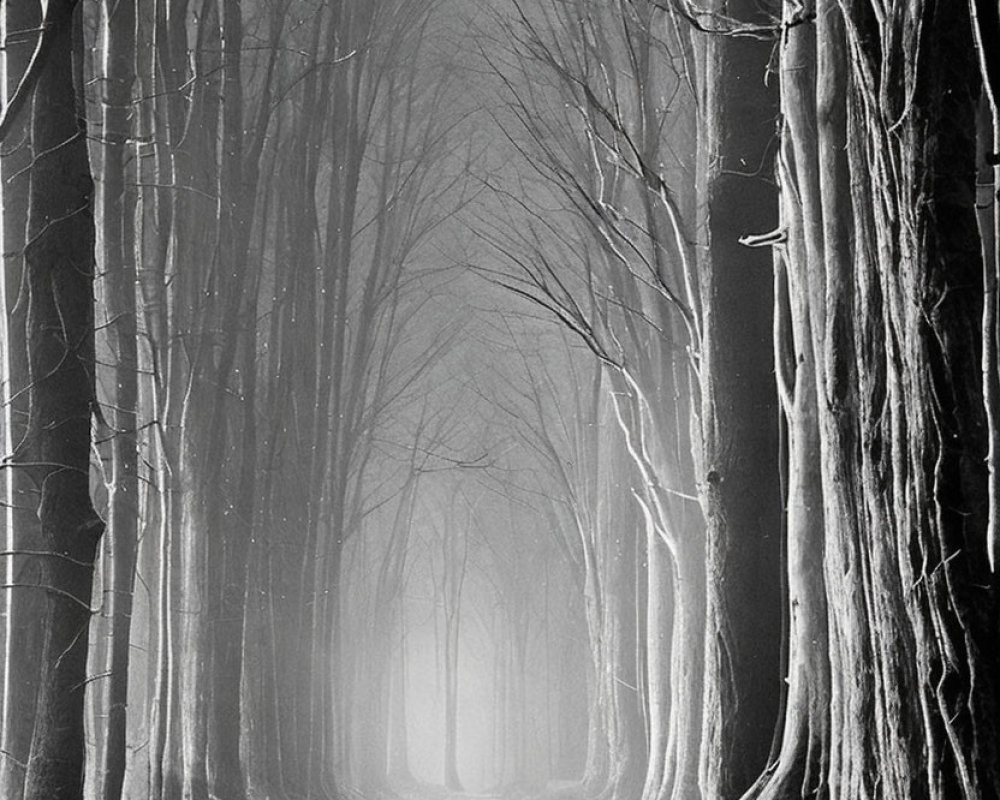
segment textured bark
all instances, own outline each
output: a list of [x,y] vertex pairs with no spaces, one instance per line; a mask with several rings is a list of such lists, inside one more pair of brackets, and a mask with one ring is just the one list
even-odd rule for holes
[[[0,710],[0,796],[20,800],[31,739],[41,648],[38,627],[26,621],[40,618],[46,598],[30,586],[41,584],[41,561],[22,553],[41,550],[41,533],[37,516],[38,490],[28,469],[15,464],[35,461],[30,441],[26,436],[29,410],[27,328],[28,299],[24,279],[24,255],[31,153],[27,114],[21,114],[4,141],[0,164],[0,187],[3,217],[3,274],[0,331],[3,370],[0,397],[2,404],[2,456],[5,461],[2,473],[3,529],[2,588],[3,632],[3,691]],[[4,107],[25,72],[36,38],[25,33],[37,29],[41,6],[31,2],[3,4]]]
[[[209,686],[205,655],[208,650],[206,615],[209,593],[207,543],[203,533],[207,516],[203,488],[193,484],[190,477],[181,484],[182,495],[179,525],[176,529],[179,549],[179,597],[181,617],[178,627],[176,663],[178,702],[177,712],[179,740],[171,768],[178,770],[183,800],[208,800],[206,755],[207,733],[207,706]],[[197,442],[204,441],[205,430],[191,414],[185,412],[183,441],[179,460],[191,474],[197,474]]]
[[[812,475],[819,454],[820,473],[811,494],[796,482],[795,414],[790,415],[789,562],[792,634],[784,745],[774,772],[762,778],[752,797],[799,797],[804,791],[831,798],[996,798],[998,738],[994,710],[997,697],[997,584],[989,568],[989,479],[986,461],[989,427],[983,401],[982,322],[990,276],[984,281],[974,205],[977,68],[967,4],[908,3],[882,18],[867,3],[819,3],[804,10],[817,24],[790,27],[781,56],[786,125],[780,176],[787,238],[779,264],[788,266],[791,334],[797,361],[780,371],[798,402],[804,352],[812,351],[817,442],[810,446]],[[808,498],[804,508],[822,503],[822,545],[808,562],[796,562],[793,511]],[[813,641],[795,636],[797,583],[819,610]],[[804,9],[788,3],[787,22]],[[827,695],[821,705],[796,700]]]
[[[864,274],[878,274],[886,336],[886,356],[863,364],[863,373],[884,374],[892,427],[884,431],[882,443],[891,456],[888,475],[893,492],[868,498],[870,504],[884,507],[900,557],[901,597],[896,583],[877,575],[873,592],[895,591],[905,609],[913,643],[906,650],[918,678],[909,704],[902,707],[905,722],[917,730],[931,758],[921,763],[910,796],[970,798],[997,797],[1000,744],[995,713],[1000,672],[997,578],[988,565],[988,477],[985,463],[987,436],[980,367],[983,286],[974,207],[977,70],[967,5],[929,1],[910,10],[881,36],[900,43],[902,54],[894,58],[888,48],[879,54],[869,45],[876,21],[858,8],[848,22],[861,40],[852,57],[852,78],[862,96],[860,121],[870,124],[900,118],[899,138],[879,137],[877,149],[856,168],[874,174],[883,158],[895,177],[870,185],[875,208],[897,207],[900,222],[875,214],[874,243],[879,257],[862,260]],[[868,83],[874,65],[886,76],[899,75],[899,82]],[[918,37],[909,33],[917,18],[938,34]],[[871,91],[885,97],[881,108],[871,105]]]
[[[243,654],[248,555],[255,528],[257,451],[256,422],[256,330],[243,320],[256,318],[258,277],[262,264],[250,258],[250,230],[257,198],[260,152],[268,122],[263,113],[255,122],[250,136],[244,116],[242,65],[243,25],[239,2],[224,0],[219,4],[218,39],[222,47],[223,99],[219,114],[217,193],[219,197],[218,259],[215,266],[224,336],[217,358],[207,362],[205,380],[215,381],[216,389],[210,411],[211,418],[206,463],[208,484],[219,486],[230,499],[227,508],[217,501],[209,504],[205,533],[209,536],[208,559],[214,577],[208,598],[211,664],[207,749],[209,793],[239,800],[247,795],[241,758]],[[227,453],[239,453],[239,468],[231,471],[223,469]],[[242,402],[234,408],[229,398],[235,391]],[[238,426],[227,421],[234,413],[241,419]],[[270,87],[268,81],[261,91],[266,101]]]
[[996,154],[1000,153],[1000,8],[986,0],[970,0],[970,10],[983,81],[984,97],[978,140],[977,204],[984,273],[983,346],[983,393],[990,438],[988,452],[989,487],[988,552],[991,568],[995,570],[1000,556],[1000,416],[1000,342],[998,338],[998,321],[1000,317],[1000,201],[1000,159]]
[[[173,182],[191,190],[170,193],[171,257],[166,276],[171,336],[182,339],[163,354],[170,365],[166,414],[174,477],[170,535],[176,572],[171,578],[173,606],[181,612],[169,612],[168,624],[175,626],[167,676],[169,713],[164,739],[163,793],[171,800],[178,795],[185,800],[207,800],[209,723],[212,695],[211,619],[220,563],[216,550],[223,534],[217,520],[228,500],[218,442],[228,431],[228,425],[216,425],[218,387],[228,385],[228,376],[219,372],[219,344],[227,340],[215,333],[230,297],[221,295],[220,255],[215,249],[221,223],[218,202],[218,147],[224,91],[219,7],[207,2],[205,10],[189,28],[180,7],[164,10],[158,33],[167,86],[172,88],[164,132]],[[188,47],[194,56],[190,68],[198,80],[187,75]]]
[[94,558],[104,525],[93,509],[89,492],[90,423],[94,400],[93,286],[94,229],[91,199],[93,186],[88,159],[81,92],[82,39],[74,34],[75,2],[49,2],[46,17],[53,38],[34,91],[31,116],[31,132],[34,151],[28,214],[28,242],[25,252],[28,280],[28,356],[31,381],[28,434],[33,443],[34,477],[41,490],[38,510],[44,550],[43,578],[46,607],[41,623],[43,642],[38,699],[24,791],[25,800],[82,798],[84,757],[83,709]]
[[104,800],[116,800],[121,797],[125,774],[130,635],[136,562],[139,493],[137,435],[138,381],[138,343],[135,294],[136,276],[132,218],[136,191],[126,188],[129,151],[127,141],[132,132],[132,88],[135,70],[135,7],[109,0],[102,5],[104,59],[103,148],[103,183],[101,197],[103,244],[104,299],[110,324],[111,351],[116,359],[111,417],[112,433],[112,467],[107,534],[104,609],[110,620],[107,695],[107,719],[99,782]]
[[[213,246],[217,231],[217,148],[222,99],[222,75],[218,7],[209,3],[208,13],[197,22],[189,45],[184,28],[170,30],[164,46],[174,50],[194,46],[194,73],[208,76],[191,84],[187,104],[170,117],[174,182],[196,190],[172,193],[173,257],[169,275],[174,330],[186,332],[185,346],[173,352],[171,383],[191,384],[171,402],[178,489],[171,533],[177,556],[176,603],[180,609],[172,665],[176,672],[176,730],[167,734],[168,767],[179,781],[182,800],[208,800],[208,723],[211,698],[210,615],[215,584],[208,581],[220,564],[209,564],[223,533],[216,524],[225,493],[217,443],[229,426],[214,426],[219,384],[226,384],[227,375],[215,376],[218,340],[215,330],[225,299],[207,287],[219,287],[219,262]],[[185,58],[173,51],[170,56],[175,67],[185,63]],[[172,79],[181,83],[188,77],[181,71]],[[167,25],[178,26],[178,20],[172,16]]]
[[[749,787],[766,764],[772,730],[779,713],[781,634],[781,489],[779,481],[778,408],[774,385],[774,358],[771,346],[773,296],[770,253],[764,248],[744,247],[739,238],[773,231],[777,221],[777,193],[770,175],[776,146],[777,93],[767,73],[773,44],[748,38],[709,35],[704,45],[706,89],[699,142],[705,152],[700,159],[706,171],[703,203],[708,244],[700,269],[702,314],[700,441],[701,453],[701,497],[707,523],[708,615],[706,662],[705,729],[702,742],[701,787],[709,797],[734,797]],[[757,2],[728,3],[726,13],[743,23],[766,22]]]
[[[171,334],[172,323],[168,291],[175,193],[164,188],[174,182],[173,163],[167,145],[171,140],[169,115],[156,103],[139,104],[137,122],[141,136],[163,142],[149,157],[137,159],[136,170],[140,181],[146,185],[138,193],[142,210],[141,227],[136,233],[146,269],[139,282],[142,331],[149,345],[140,349],[143,371],[152,377],[143,386],[143,403],[153,418],[164,423],[150,438],[151,481],[147,486],[147,508],[156,509],[146,529],[151,533],[148,577],[153,581],[150,600],[151,650],[146,694],[149,743],[145,753],[146,765],[145,786],[150,800],[177,796],[171,789],[174,777],[170,755],[176,716],[176,674],[173,664],[178,619],[170,612],[176,605],[175,515],[178,505],[175,438],[170,425],[176,416],[178,382],[172,379],[179,343]],[[139,15],[136,67],[137,95],[174,97],[175,91],[162,92],[173,75],[165,27],[165,4],[157,2],[152,19]]]

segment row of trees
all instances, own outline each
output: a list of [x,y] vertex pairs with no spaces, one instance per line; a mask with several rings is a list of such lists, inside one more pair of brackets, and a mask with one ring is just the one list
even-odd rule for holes
[[356,539],[395,513],[403,539],[422,453],[437,447],[426,427],[410,430],[401,410],[441,357],[451,327],[429,325],[419,317],[437,279],[427,243],[463,200],[454,180],[462,165],[449,143],[451,85],[433,4],[410,2],[236,2],[78,3],[3,3],[7,103],[3,120],[4,298],[4,678],[0,794],[6,798],[79,797],[88,796],[170,798],[245,797],[251,789],[298,797],[328,797],[359,780],[364,714],[352,719],[342,599]]
[[[529,434],[558,477],[558,507],[582,565],[595,674],[592,696],[601,736],[591,742],[585,786],[594,796],[647,798],[994,797],[998,786],[996,510],[996,301],[995,88],[998,16],[990,3],[602,3],[581,1],[521,4],[496,22],[506,49],[486,56],[501,84],[495,117],[514,165],[491,177],[502,212],[483,224],[481,238],[493,256],[488,276],[539,307],[591,352],[594,378],[572,381],[577,400],[561,406],[570,434],[555,436],[547,416]],[[603,519],[615,503],[626,503],[610,530],[640,531],[641,568],[625,583]],[[628,475],[601,490],[601,475],[625,452]],[[617,696],[614,682],[635,675],[637,691]],[[610,615],[620,640],[598,625]]]
[[[407,777],[407,666],[422,622],[406,598],[429,586],[442,681],[442,781],[458,788],[462,681],[473,630],[488,643],[495,727],[488,774],[505,785],[573,770],[573,694],[585,694],[589,722],[581,790],[600,798],[992,798],[1000,785],[997,428],[997,176],[1000,13],[988,2],[549,0],[472,9],[413,0],[158,0],[148,5],[51,0],[3,4],[3,470],[5,528],[0,796],[22,800],[83,795],[150,798],[333,797]],[[573,661],[551,631],[557,619],[578,627],[591,654],[585,674],[561,681],[536,667]],[[467,285],[466,261],[500,288]],[[544,335],[530,313],[539,310],[560,329]],[[527,711],[548,693],[543,727]],[[474,320],[456,305],[503,312]],[[478,245],[456,233],[459,211]],[[550,604],[553,587],[574,600]]]

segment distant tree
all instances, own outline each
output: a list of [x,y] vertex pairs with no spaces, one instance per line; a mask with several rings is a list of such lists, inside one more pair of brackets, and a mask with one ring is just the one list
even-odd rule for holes
[[441,669],[444,687],[443,726],[443,774],[445,786],[452,791],[462,791],[462,783],[458,773],[458,761],[459,665],[463,603],[463,589],[466,581],[469,555],[469,528],[473,521],[474,503],[464,494],[462,482],[456,476],[441,488],[441,497],[435,507],[424,511],[427,521],[434,533],[434,540],[440,551],[434,583],[437,601],[441,609]]
[[[685,796],[696,790],[702,737],[706,582],[705,528],[695,482],[700,442],[692,411],[698,402],[702,312],[689,222],[683,218],[684,209],[693,207],[694,185],[690,168],[671,148],[671,138],[691,144],[692,99],[685,71],[688,45],[676,29],[665,28],[662,37],[654,35],[649,15],[624,3],[607,6],[582,0],[574,4],[515,5],[509,36],[516,68],[500,69],[509,104],[499,119],[532,177],[515,179],[537,188],[542,201],[513,198],[507,207],[513,221],[507,234],[485,234],[516,270],[497,280],[543,308],[580,337],[606,369],[606,389],[637,477],[633,496],[647,530],[646,661],[649,695],[645,697],[649,743],[644,795],[652,800]],[[539,72],[547,77],[538,89],[533,82]]]
[[[504,388],[493,391],[494,401],[506,415],[523,448],[530,453],[539,473],[549,476],[543,487],[532,487],[535,493],[544,491],[554,535],[580,596],[591,659],[587,676],[589,724],[582,782],[586,792],[599,796],[622,797],[636,791],[643,777],[648,754],[643,719],[649,688],[644,681],[646,651],[644,601],[650,589],[645,565],[649,543],[643,534],[642,518],[629,491],[638,479],[628,466],[620,430],[616,426],[603,367],[569,345],[567,331],[546,339],[545,355],[528,353],[526,331],[512,329],[513,346],[518,349],[519,369],[502,379]],[[493,544],[495,579],[506,602],[526,614],[535,610],[521,601],[525,587],[506,576],[526,569],[509,549]],[[519,635],[518,626],[528,620],[511,612],[510,636]]]

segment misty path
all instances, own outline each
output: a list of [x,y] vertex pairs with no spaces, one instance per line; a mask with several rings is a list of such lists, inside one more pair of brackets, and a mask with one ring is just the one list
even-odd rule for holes
[[400,800],[574,800],[584,796],[581,784],[577,781],[567,781],[553,780],[543,785],[530,787],[526,786],[511,787],[485,792],[452,791],[442,786],[414,784],[409,785],[397,785],[390,788],[391,796]]
[[997,800],[1000,770],[1000,6],[989,0],[8,0],[0,15],[0,800],[984,800]]

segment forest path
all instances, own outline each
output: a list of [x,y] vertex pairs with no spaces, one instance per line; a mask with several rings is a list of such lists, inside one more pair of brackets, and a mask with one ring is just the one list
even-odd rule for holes
[[402,787],[396,787],[387,797],[391,800],[582,800],[582,785],[577,781],[553,780],[543,784],[530,785],[524,784],[516,784],[491,790],[478,792],[452,790],[440,785],[420,783],[415,783]]

